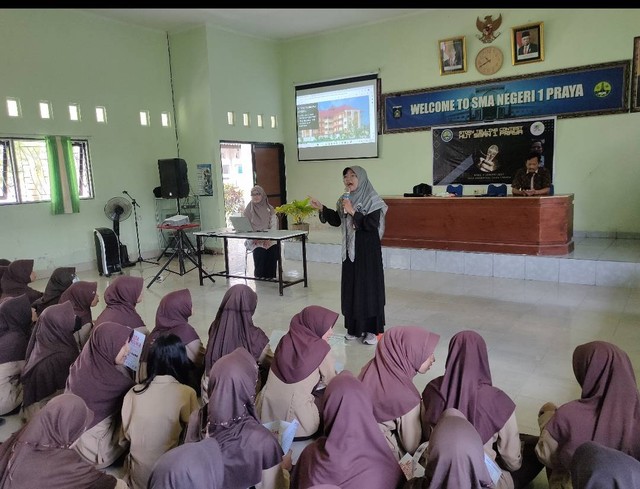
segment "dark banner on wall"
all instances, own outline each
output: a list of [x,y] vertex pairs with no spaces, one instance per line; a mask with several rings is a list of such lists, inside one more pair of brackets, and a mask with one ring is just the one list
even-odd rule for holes
[[432,89],[383,94],[385,133],[426,130],[433,126],[439,125],[507,119],[553,116],[561,118],[628,112],[629,106],[628,93],[630,60],[553,71],[532,75],[496,79],[484,84],[473,83]]
[[527,157],[532,150],[537,149],[541,157],[541,163],[553,176],[553,159],[555,140],[555,117],[525,120],[515,120],[467,125],[443,127],[434,127],[432,131],[433,153],[433,185],[459,184],[486,185],[490,183],[510,184],[518,168],[524,168]]

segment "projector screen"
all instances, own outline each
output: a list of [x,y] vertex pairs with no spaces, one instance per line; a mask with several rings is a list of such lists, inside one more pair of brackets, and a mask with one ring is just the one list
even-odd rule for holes
[[377,74],[371,74],[354,77],[295,86],[296,104],[296,117],[298,161],[370,158],[378,157],[378,102],[380,91],[380,83]]

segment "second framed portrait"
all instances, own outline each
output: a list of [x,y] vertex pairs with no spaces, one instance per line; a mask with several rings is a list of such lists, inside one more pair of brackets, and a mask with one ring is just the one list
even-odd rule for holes
[[634,38],[634,42],[632,66],[632,84],[631,111],[636,112],[640,111],[640,36]]
[[543,22],[517,26],[512,28],[511,32],[512,64],[517,65],[535,62],[539,62],[544,60]]
[[458,73],[463,73],[467,71],[467,62],[465,36],[452,38],[438,41],[440,74],[443,75]]

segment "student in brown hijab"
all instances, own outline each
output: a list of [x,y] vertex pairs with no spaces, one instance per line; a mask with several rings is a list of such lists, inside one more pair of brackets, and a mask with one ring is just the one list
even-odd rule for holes
[[23,370],[21,378],[24,394],[22,413],[23,418],[28,421],[54,397],[64,391],[71,364],[76,360],[80,351],[73,335],[76,319],[71,302],[51,306],[45,309],[39,318],[33,332],[34,343]]
[[224,480],[225,488],[247,488],[261,483],[261,489],[284,489],[286,485],[282,467],[283,453],[278,441],[268,429],[262,425],[254,407],[255,384],[258,377],[258,367],[252,355],[243,348],[239,348],[217,360],[210,372],[209,403],[199,410],[192,413],[187,432],[186,442],[196,442],[208,437],[216,439],[224,456],[225,463]]
[[1,260],[0,258],[0,266],[7,266],[11,264],[11,261],[7,259],[2,258]]
[[550,489],[564,487],[570,477],[571,460],[577,447],[588,441],[594,441],[606,447],[618,450],[640,460],[640,398],[632,364],[627,354],[617,346],[604,341],[592,341],[576,347],[573,354],[573,371],[582,390],[580,399],[568,402],[558,408],[551,403],[546,403],[540,410],[538,421],[541,428],[541,433],[536,449],[537,456],[548,469]]
[[184,444],[170,450],[160,457],[154,466],[149,481],[148,489],[246,489],[240,486],[223,485],[224,469],[223,455],[217,441],[213,438],[207,438],[197,442]]
[[[264,231],[272,229],[278,229],[278,222],[276,213],[274,207],[269,204],[267,194],[261,186],[255,186],[250,190],[251,200],[244,210],[244,215],[250,220],[253,231]],[[254,276],[261,278],[276,278],[277,261],[278,257],[276,241],[251,239],[252,240],[246,240],[245,245],[248,252],[252,252],[254,264]]]
[[97,291],[97,282],[81,281],[73,283],[68,289],[63,292],[60,298],[60,303],[70,301],[73,305],[74,311],[78,319],[78,326],[81,328],[75,332],[74,335],[81,350],[86,342],[93,327],[93,321],[91,308],[96,306],[99,302],[99,295]]
[[0,445],[0,489],[44,488],[51,489],[127,489],[126,484],[122,481],[104,473],[85,461],[70,447],[91,423],[93,415],[81,398],[72,394],[61,394],[52,400],[27,424]]
[[[430,381],[422,392],[424,409],[422,417],[423,441],[429,440],[431,432],[445,409],[452,408],[459,410],[478,432],[482,440],[487,455],[494,461],[498,458],[503,474],[496,487],[502,489],[522,488],[527,486],[543,468],[536,456],[534,450],[538,437],[529,435],[520,435],[515,412],[516,405],[509,396],[497,387],[493,386],[486,343],[480,334],[474,331],[469,330],[456,333],[450,340],[445,367],[445,374]],[[524,454],[521,449],[521,437],[525,447]]]
[[48,307],[58,303],[63,292],[68,289],[76,278],[76,267],[61,267],[55,269],[49,279],[43,295],[33,303],[37,313],[39,315]]
[[198,394],[200,390],[200,379],[204,370],[204,348],[200,337],[193,326],[188,321],[192,314],[192,299],[190,291],[185,288],[166,294],[159,303],[156,314],[155,327],[145,341],[140,359],[139,379],[144,380],[146,376],[146,363],[150,348],[160,335],[174,334],[181,340],[185,347],[187,356],[192,365],[189,375],[190,379],[188,383]]
[[606,447],[598,443],[590,441],[579,446],[574,453],[571,465],[571,476],[573,489],[628,489],[640,487],[640,461],[618,450]]
[[105,322],[95,328],[83,350],[70,369],[65,391],[81,396],[94,414],[94,418],[74,447],[82,457],[99,468],[104,468],[112,464],[128,448],[119,444],[121,418],[120,413],[124,396],[134,384],[132,371],[123,365],[129,350],[129,341],[132,335],[132,328],[112,322]]
[[266,380],[273,357],[273,353],[268,344],[269,340],[265,332],[254,324],[253,317],[257,306],[258,298],[257,293],[245,284],[237,284],[230,287],[225,294],[218,309],[216,316],[209,329],[205,358],[205,368],[202,383],[203,398],[206,397],[206,389],[208,385],[208,373],[213,365],[218,359],[239,347],[243,347],[250,352],[258,364],[260,373],[256,391],[260,391]]
[[126,481],[132,489],[147,489],[147,484],[153,465],[162,454],[178,445],[182,439],[191,414],[200,407],[195,391],[188,385],[192,366],[183,343],[179,337],[171,333],[165,333],[156,337],[148,355],[148,376],[144,382],[135,386],[125,395],[122,408],[122,427],[123,435],[129,443],[129,452],[125,460]]
[[106,307],[96,319],[93,326],[97,326],[105,322],[113,322],[124,325],[148,335],[149,331],[146,327],[143,320],[136,310],[137,303],[141,302],[143,293],[144,281],[142,277],[122,275],[118,277],[109,285],[105,291],[104,296]]
[[449,408],[443,411],[433,430],[426,452],[425,476],[419,478],[415,478],[407,482],[404,489],[450,489],[457,488],[472,489],[491,488],[495,487],[485,463],[483,445],[480,437],[477,431],[461,412],[453,408]]
[[0,416],[9,413],[21,405],[23,398],[23,387],[20,381],[20,375],[25,364],[26,353],[35,313],[26,294],[15,297],[10,297],[0,303]]
[[402,487],[405,478],[400,466],[390,450],[373,414],[373,408],[370,397],[359,380],[350,371],[341,371],[326,388],[323,410],[324,435],[304,448],[293,470],[290,489],[306,489],[315,484],[328,483],[337,485],[344,489],[392,489]]
[[289,422],[296,418],[300,424],[296,433],[298,439],[314,436],[320,428],[321,424],[319,402],[315,397],[321,397],[324,389],[336,375],[334,358],[328,341],[339,314],[321,306],[313,305],[305,308],[293,317],[290,323],[289,330],[281,339],[277,346],[265,386],[258,395],[256,402],[257,409],[263,422],[282,420]]
[[42,297],[43,293],[32,288],[28,284],[36,279],[36,274],[33,269],[34,265],[34,259],[21,259],[14,261],[10,264],[0,280],[1,282],[2,295],[0,296],[0,300],[4,300],[8,297],[16,297],[26,293],[31,303]]
[[386,438],[390,448],[398,461],[407,453],[413,454],[420,444],[421,436],[421,427],[420,412],[422,403],[420,394],[413,382],[414,375],[426,373],[435,361],[434,352],[440,336],[423,328],[414,326],[397,326],[388,330],[376,347],[374,358],[365,364],[360,373],[359,377],[373,401],[374,414]]

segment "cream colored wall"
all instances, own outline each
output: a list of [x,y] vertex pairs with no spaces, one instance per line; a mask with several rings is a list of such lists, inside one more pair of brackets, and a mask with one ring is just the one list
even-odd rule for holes
[[[126,189],[139,202],[140,234],[143,250],[158,250],[153,190],[159,183],[157,159],[175,156],[176,141],[173,129],[160,128],[160,112],[172,110],[167,58],[166,35],[162,32],[140,29],[71,10],[0,10],[0,44],[2,48],[2,68],[0,72],[0,135],[20,136],[57,134],[89,138],[96,199],[81,201],[79,214],[52,216],[47,203],[0,206],[0,255],[9,259],[34,258],[36,271],[51,270],[56,267],[68,265],[95,267],[94,228],[113,226],[102,211],[106,202]],[[133,215],[121,224],[121,236],[132,258],[138,258]],[[6,117],[5,100],[8,96],[20,98],[24,116],[18,119]],[[51,101],[53,108],[53,120],[43,121],[38,116],[37,103],[42,100]],[[69,103],[80,103],[82,121],[69,122],[66,108]],[[106,106],[108,124],[99,126],[95,121],[95,106]],[[149,110],[153,121],[150,127],[139,126],[138,110]]]
[[[577,66],[631,59],[634,36],[639,35],[640,9],[553,9],[549,10],[521,9],[493,11],[473,9],[439,10],[394,21],[288,42],[283,45],[283,92],[287,157],[288,194],[290,199],[303,197],[310,193],[326,203],[333,204],[342,190],[341,170],[350,164],[358,164],[365,168],[373,185],[381,194],[398,195],[410,191],[416,183],[432,183],[431,131],[382,135],[380,143],[380,157],[375,159],[339,161],[297,162],[296,158],[294,84],[348,76],[379,70],[384,93],[472,82],[485,83],[493,78],[525,75]],[[640,207],[640,165],[636,162],[640,151],[640,113],[560,119],[556,127],[555,180],[556,193],[575,193],[574,229],[578,231],[612,233],[640,233],[638,214]],[[491,14],[496,17],[501,12],[503,19],[500,35],[492,44],[499,47],[505,55],[505,61],[500,71],[492,77],[481,76],[474,67],[475,55],[486,45],[477,39],[476,18]],[[545,61],[515,67],[511,65],[510,27],[540,21],[544,22]],[[467,41],[468,71],[463,74],[440,76],[438,65],[437,40],[464,35]]]

